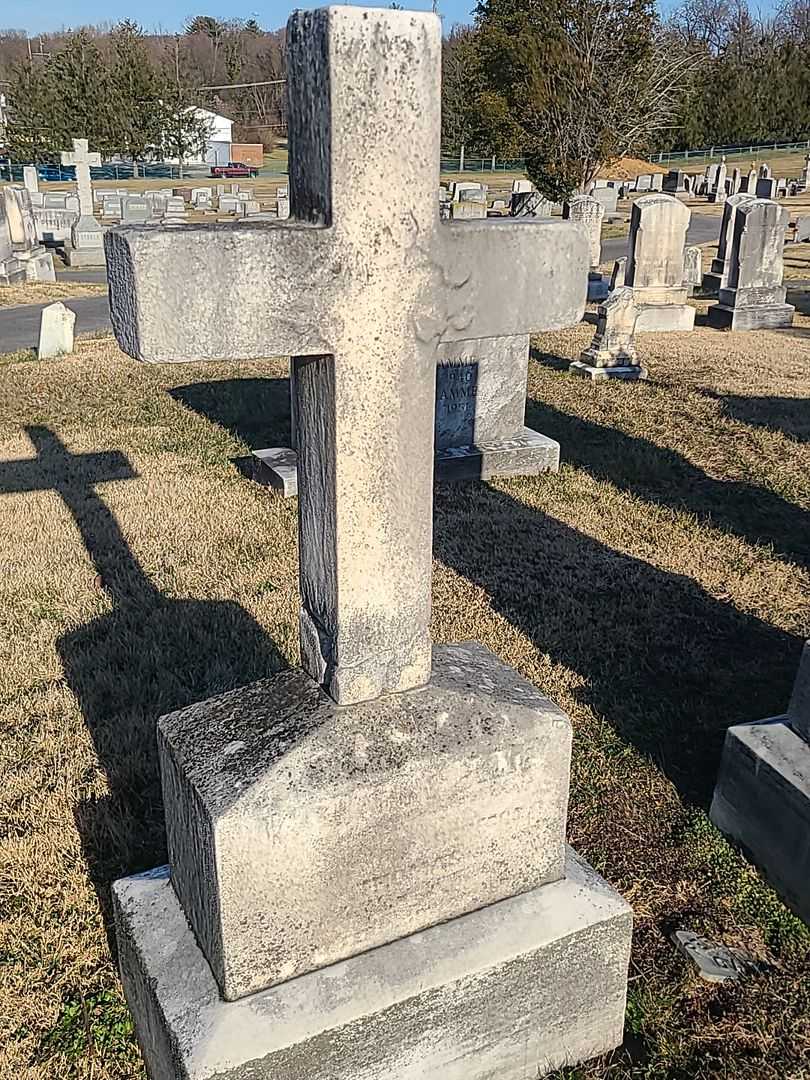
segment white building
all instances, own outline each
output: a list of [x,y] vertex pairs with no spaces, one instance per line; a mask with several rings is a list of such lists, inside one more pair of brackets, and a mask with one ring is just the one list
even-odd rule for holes
[[[233,121],[221,115],[205,109],[195,107],[194,111],[196,115],[207,120],[210,126],[210,133],[206,143],[204,153],[187,157],[184,161],[184,165],[206,165],[227,164],[231,158],[232,132]],[[178,159],[168,157],[164,159],[168,164],[179,164]]]

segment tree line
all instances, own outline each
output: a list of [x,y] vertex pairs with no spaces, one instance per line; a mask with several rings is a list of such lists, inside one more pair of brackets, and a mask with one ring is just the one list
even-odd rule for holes
[[250,86],[239,90],[211,91],[203,87],[284,79],[284,34],[264,32],[254,20],[221,21],[205,15],[191,19],[182,34],[147,34],[129,19],[107,29],[86,27],[74,33],[43,36],[30,43],[24,34],[12,31],[0,32],[0,78],[6,85],[9,108],[6,148],[16,161],[57,161],[60,150],[70,149],[72,137],[87,137],[92,148],[107,157],[118,155],[138,161],[152,154],[181,159],[198,152],[210,131],[209,123],[195,112],[195,106],[222,112],[235,122],[235,140],[263,142],[269,149],[284,119],[283,86]]
[[[479,0],[472,25],[450,27],[443,41],[442,136],[445,151],[524,158],[530,176],[547,196],[559,200],[587,183],[605,162],[627,155],[644,156],[660,150],[794,140],[810,135],[810,0],[787,0],[770,16],[754,15],[745,0],[684,0],[663,20],[651,0]],[[189,142],[200,141],[189,107],[202,104],[235,119],[237,138],[269,144],[285,119],[283,85],[209,91],[201,87],[285,79],[285,31],[264,32],[254,20],[225,20],[197,15],[180,35],[146,34],[133,22],[42,38],[30,57],[25,34],[0,33],[0,79],[10,83],[9,147],[16,160],[51,159],[79,133],[104,154],[140,158],[160,140],[166,156],[181,157]]]
[[771,15],[753,14],[746,0],[684,0],[663,20],[651,0],[479,0],[472,27],[454,27],[444,41],[443,86],[443,145],[447,150],[464,144],[472,153],[525,157],[529,173],[549,197],[558,198],[585,184],[606,161],[627,155],[644,156],[663,150],[801,140],[810,136],[810,0],[785,0]]

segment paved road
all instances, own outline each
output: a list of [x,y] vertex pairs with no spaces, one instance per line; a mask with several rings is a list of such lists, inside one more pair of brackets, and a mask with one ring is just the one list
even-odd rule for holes
[[[13,307],[0,308],[0,354],[37,347],[40,321],[40,313],[47,304],[39,304]],[[75,329],[77,334],[107,329],[110,327],[108,301],[106,294],[95,296],[63,300],[63,304],[77,313]]]
[[[714,216],[697,214],[693,212],[687,234],[687,243],[691,245],[711,243],[716,242],[719,238],[721,218]],[[627,255],[628,238],[621,238],[607,239],[602,244],[602,262],[612,262]]]
[[[35,347],[38,340],[40,313],[45,304],[0,309],[0,353]],[[77,314],[76,334],[110,329],[108,302],[106,295],[67,300],[63,302]],[[718,239],[721,218],[705,215],[693,214],[686,240],[692,244],[710,243]],[[60,270],[57,275],[59,281],[105,282],[106,276],[105,269]],[[626,255],[627,238],[605,240],[602,246],[603,261],[609,262]]]

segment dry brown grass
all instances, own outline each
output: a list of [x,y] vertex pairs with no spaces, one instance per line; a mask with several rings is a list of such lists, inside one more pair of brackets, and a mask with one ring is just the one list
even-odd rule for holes
[[102,294],[107,291],[107,285],[65,281],[51,282],[27,282],[0,287],[0,307],[49,303],[65,299]]
[[[476,637],[556,699],[572,715],[576,736],[569,835],[572,841],[633,902],[636,928],[626,1046],[611,1059],[566,1074],[590,1080],[729,1078],[799,1080],[809,1053],[810,939],[751,868],[709,827],[705,814],[724,726],[783,709],[807,622],[810,581],[810,422],[805,411],[810,362],[810,321],[800,318],[794,331],[757,334],[642,335],[638,341],[653,376],[650,384],[594,386],[559,370],[590,339],[590,326],[537,338],[529,383],[528,423],[561,440],[564,465],[559,476],[444,487],[437,492],[433,632],[439,642]],[[0,366],[0,913],[0,1080],[142,1078],[111,954],[108,893],[110,880],[166,859],[152,734],[158,714],[293,663],[297,656],[296,503],[272,497],[243,478],[230,461],[253,445],[283,445],[290,435],[285,361],[146,367],[123,358],[109,340],[83,341],[71,359]],[[744,944],[773,965],[769,974],[733,992],[700,983],[663,937],[671,921]]]

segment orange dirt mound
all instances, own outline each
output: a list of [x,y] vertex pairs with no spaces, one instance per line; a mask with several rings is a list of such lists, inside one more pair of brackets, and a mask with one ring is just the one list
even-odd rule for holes
[[602,168],[597,175],[601,178],[614,179],[633,179],[640,175],[658,173],[666,174],[669,170],[661,165],[630,157],[626,157],[617,160]]

